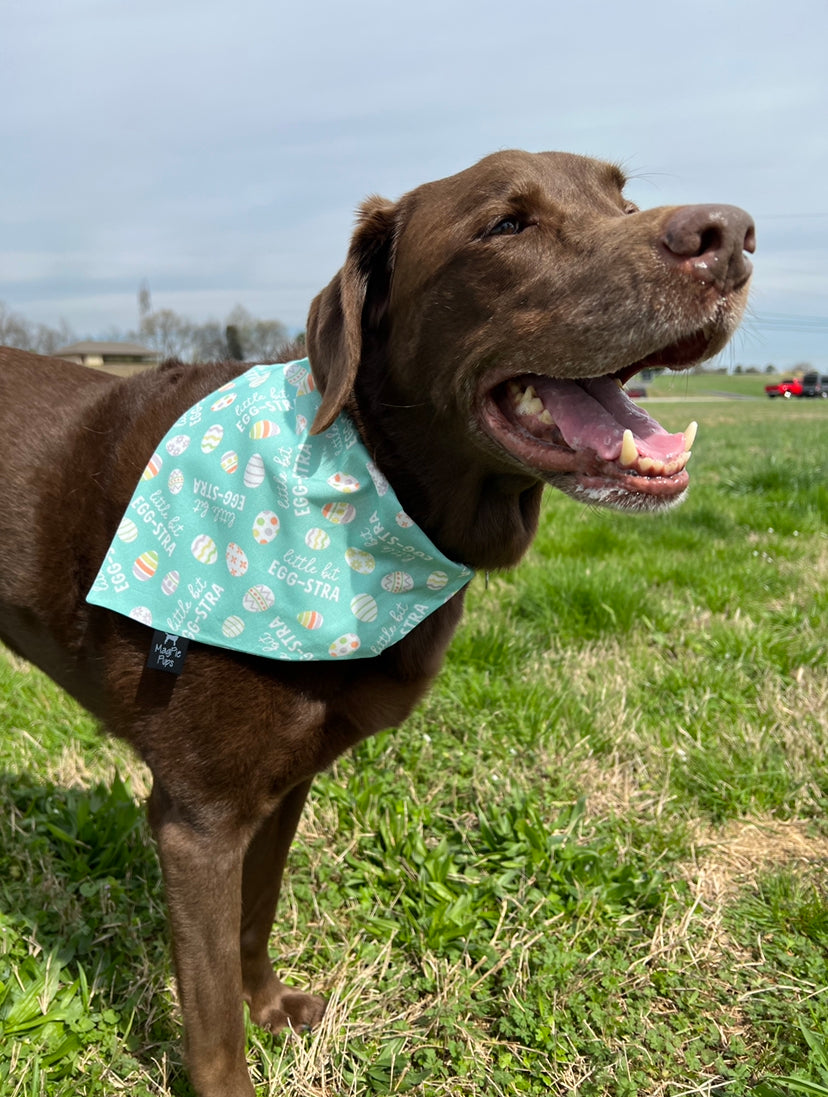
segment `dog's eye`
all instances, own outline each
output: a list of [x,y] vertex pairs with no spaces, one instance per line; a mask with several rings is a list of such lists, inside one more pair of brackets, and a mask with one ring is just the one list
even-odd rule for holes
[[489,230],[488,235],[492,236],[505,235],[515,235],[521,232],[524,226],[517,217],[511,216],[502,219]]

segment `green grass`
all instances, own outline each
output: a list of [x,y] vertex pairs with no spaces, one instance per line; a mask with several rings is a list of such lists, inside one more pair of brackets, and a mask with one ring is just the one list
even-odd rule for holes
[[[588,1097],[828,1094],[828,676],[828,402],[693,401],[689,392],[654,409],[670,430],[700,419],[689,502],[664,517],[590,511],[549,493],[537,542],[520,569],[474,582],[467,615],[438,685],[404,728],[372,738],[317,781],[294,850],[273,948],[289,981],[329,995],[329,1015],[313,1037],[272,1039],[250,1028],[248,1056],[262,1095],[565,1095]],[[181,1066],[161,885],[140,802],[148,778],[124,746],[100,739],[90,720],[37,672],[8,655],[0,661],[0,1091],[1,1095],[190,1095]]]
[[[791,372],[780,374],[723,374],[701,370],[690,373],[660,372],[644,384],[649,396],[677,400],[726,396],[759,398],[771,402],[764,392],[765,386],[792,376]],[[798,404],[798,399],[772,401],[782,404]],[[800,369],[796,375],[803,375]]]

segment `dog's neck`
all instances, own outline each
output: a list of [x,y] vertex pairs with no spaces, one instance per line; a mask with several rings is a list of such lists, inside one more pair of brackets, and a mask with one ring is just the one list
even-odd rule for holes
[[[375,371],[369,368],[361,371],[348,409],[372,457],[389,481],[407,512],[445,555],[478,570],[492,570],[514,566],[526,552],[536,532],[543,485],[529,478],[487,468],[469,441],[464,451],[458,451],[458,432],[440,419],[430,405],[413,403],[392,392],[387,373],[379,384],[372,380]],[[417,452],[411,452],[411,439],[417,439]]]

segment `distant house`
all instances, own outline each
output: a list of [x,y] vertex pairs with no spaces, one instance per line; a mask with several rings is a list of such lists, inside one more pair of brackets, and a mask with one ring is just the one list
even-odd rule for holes
[[137,344],[112,342],[85,341],[72,344],[56,350],[54,356],[120,376],[128,376],[142,371],[157,364],[161,359],[161,353]]

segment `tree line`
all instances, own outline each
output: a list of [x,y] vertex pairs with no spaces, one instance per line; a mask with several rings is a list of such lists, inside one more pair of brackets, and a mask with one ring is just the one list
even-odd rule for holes
[[[236,305],[223,321],[213,320],[197,323],[171,309],[154,309],[148,285],[144,282],[138,292],[138,327],[129,331],[112,328],[107,331],[104,341],[139,343],[167,358],[175,357],[185,361],[203,361],[227,359],[259,361],[274,360],[288,339],[287,327],[278,320],[257,318],[241,305]],[[0,344],[47,355],[80,340],[78,335],[64,319],[56,327],[31,321],[10,309],[0,300]]]

